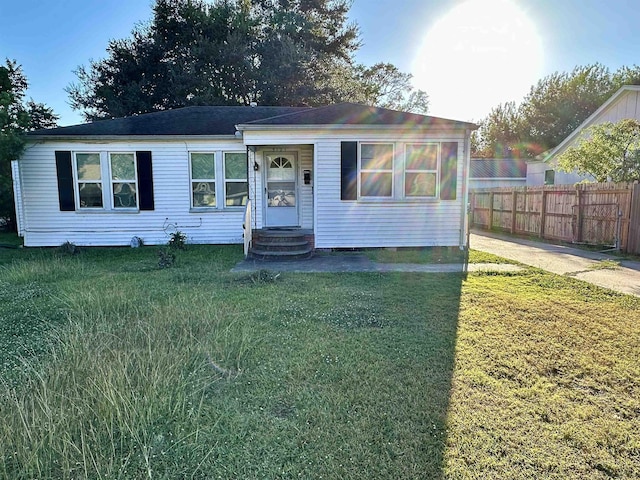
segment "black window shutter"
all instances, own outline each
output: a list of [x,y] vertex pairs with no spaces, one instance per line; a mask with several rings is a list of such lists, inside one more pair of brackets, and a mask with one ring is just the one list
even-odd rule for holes
[[150,151],[136,151],[137,167],[140,210],[154,210],[154,197],[153,184],[152,161],[152,156]]
[[357,200],[357,154],[358,142],[341,142],[341,200]]
[[456,200],[457,180],[457,169],[458,147],[458,142],[443,142],[441,145],[441,160],[440,183],[440,200]]
[[55,151],[55,155],[58,187],[59,203],[60,211],[75,211],[74,180],[72,166],[72,159],[70,151]]

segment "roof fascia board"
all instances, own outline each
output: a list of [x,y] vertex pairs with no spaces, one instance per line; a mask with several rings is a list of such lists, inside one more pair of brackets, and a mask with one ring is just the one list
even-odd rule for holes
[[242,141],[241,137],[234,135],[28,135],[26,138],[27,142],[38,141],[76,141],[80,142],[85,141],[129,141],[133,140],[140,141],[147,141],[151,140],[156,141],[173,141],[196,140],[217,140],[230,141],[228,140]]
[[476,126],[472,124],[463,124],[453,127],[444,127],[438,126],[434,127],[422,125],[354,125],[332,124],[302,125],[258,125],[240,124],[235,126],[239,132],[246,131],[298,131],[321,130],[407,130],[423,130],[431,132],[435,131],[452,132],[452,131],[464,133],[468,127],[467,125],[471,125]]
[[616,92],[572,132],[542,160],[546,162],[557,155],[564,150],[568,143],[572,141],[580,134],[582,130],[588,127],[592,121],[596,119],[600,114],[625,94],[633,91],[637,92],[640,91],[640,85],[624,85]]

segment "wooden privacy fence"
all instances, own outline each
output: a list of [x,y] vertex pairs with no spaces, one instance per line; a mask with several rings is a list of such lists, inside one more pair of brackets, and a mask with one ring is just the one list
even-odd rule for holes
[[640,253],[640,184],[628,184],[594,183],[590,184],[564,185],[537,187],[515,187],[473,190],[470,197],[471,217],[472,226],[487,229],[495,229],[523,235],[534,235],[544,239],[586,244],[610,246],[631,253]]

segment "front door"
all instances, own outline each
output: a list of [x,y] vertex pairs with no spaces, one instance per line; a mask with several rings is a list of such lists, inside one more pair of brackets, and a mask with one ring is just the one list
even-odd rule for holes
[[293,226],[299,226],[298,211],[297,159],[295,153],[273,153],[265,156],[266,174],[265,202],[266,208],[266,226],[270,227]]

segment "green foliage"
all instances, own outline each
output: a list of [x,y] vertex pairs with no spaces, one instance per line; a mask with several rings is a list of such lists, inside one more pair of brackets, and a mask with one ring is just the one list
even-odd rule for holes
[[168,243],[168,247],[173,250],[183,250],[186,248],[187,240],[187,235],[182,232],[178,230],[170,234],[170,237]]
[[608,122],[590,127],[583,132],[581,137],[574,146],[570,147],[557,158],[559,167],[566,171],[576,170],[581,174],[590,174],[599,182],[627,182],[640,181],[640,123],[634,119],[627,119],[614,123]]
[[24,148],[25,142],[24,135],[26,131],[54,126],[58,117],[45,105],[36,103],[32,100],[25,102],[24,98],[28,83],[21,67],[13,60],[6,59],[5,64],[0,67],[0,219],[8,219],[12,227],[15,215],[11,171],[11,161],[19,158]]
[[157,250],[158,260],[158,267],[161,269],[169,268],[173,266],[175,262],[176,258],[176,254],[174,250],[173,250],[168,247],[164,247]]
[[575,68],[570,74],[557,72],[542,79],[533,87],[520,105],[510,102],[499,105],[480,123],[480,129],[473,139],[474,155],[488,157],[533,157],[556,146],[573,131],[608,98],[624,84],[640,84],[640,66],[624,67],[613,73],[601,64],[594,64]]
[[357,102],[413,113],[424,114],[428,112],[429,101],[426,92],[419,90],[414,90],[411,83],[412,75],[400,72],[394,65],[387,63],[377,63],[371,67],[357,66],[356,71],[360,98],[355,98]]
[[77,69],[78,82],[67,87],[72,106],[83,111],[87,119],[110,118],[193,105],[247,105],[254,101],[264,105],[310,106],[345,101],[354,101],[425,113],[428,105],[427,93],[411,88],[411,75],[401,73],[393,65],[381,63],[368,68],[354,64],[353,55],[360,46],[357,26],[346,21],[350,4],[348,0],[222,0],[210,2],[203,0],[156,0],[151,22],[134,30],[130,38],[110,41],[106,58]]
[[76,255],[80,253],[80,250],[73,242],[67,241],[65,242],[59,246],[57,250],[60,255],[67,256],[71,256]]

